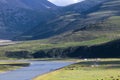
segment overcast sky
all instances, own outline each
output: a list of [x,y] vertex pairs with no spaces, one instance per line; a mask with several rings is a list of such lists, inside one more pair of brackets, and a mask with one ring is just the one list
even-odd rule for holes
[[47,0],[59,6],[64,6],[68,5],[82,1],[84,0]]

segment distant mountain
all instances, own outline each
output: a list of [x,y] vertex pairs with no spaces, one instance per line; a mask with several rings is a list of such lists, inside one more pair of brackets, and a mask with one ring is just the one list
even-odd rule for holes
[[10,39],[16,36],[21,34],[26,31],[36,26],[42,22],[43,22],[52,18],[55,17],[56,13],[56,12],[52,10],[56,10],[58,7],[55,5],[46,0],[12,0],[14,1],[8,0],[0,0],[0,38],[3,39]]

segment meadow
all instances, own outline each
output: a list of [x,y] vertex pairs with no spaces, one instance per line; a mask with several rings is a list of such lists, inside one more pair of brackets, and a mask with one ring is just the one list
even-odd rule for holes
[[120,80],[120,59],[94,59],[90,60],[84,59],[86,60],[81,60],[77,63],[63,68],[59,70],[57,70],[53,72],[46,74],[42,76],[40,76],[34,79],[35,80]]

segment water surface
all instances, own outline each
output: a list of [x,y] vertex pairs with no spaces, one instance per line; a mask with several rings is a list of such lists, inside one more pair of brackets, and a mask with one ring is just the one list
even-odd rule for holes
[[11,71],[4,73],[0,74],[0,80],[31,80],[37,76],[47,73],[52,71],[63,67],[74,63],[75,62],[66,62],[52,61],[32,61],[30,66],[22,68],[17,70]]

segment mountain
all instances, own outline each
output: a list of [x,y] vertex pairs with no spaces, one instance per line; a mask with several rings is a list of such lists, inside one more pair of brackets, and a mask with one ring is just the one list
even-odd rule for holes
[[97,38],[101,38],[106,37],[111,39],[112,38],[119,38],[119,15],[120,11],[119,8],[120,0],[86,0],[78,3],[63,7],[59,7],[53,4],[46,0],[28,0],[16,0],[13,2],[8,1],[10,0],[1,0],[1,5],[0,10],[2,16],[0,18],[1,29],[0,34],[0,38],[6,38],[16,40],[32,40],[49,38],[49,42],[53,43],[62,42],[73,42],[75,41],[80,42],[78,41],[92,40]]
[[[18,37],[16,38],[19,40],[39,39],[40,39],[52,37],[52,40],[49,40],[54,42],[65,41],[81,41],[94,39],[99,37],[99,34],[102,36],[104,35],[105,37],[108,32],[108,31],[105,32],[105,34],[101,34],[103,30],[100,33],[100,29],[99,31],[96,31],[97,28],[98,30],[102,24],[108,24],[106,23],[108,19],[109,18],[115,16],[119,16],[119,2],[120,0],[114,0],[116,1],[110,0],[99,0],[101,1],[95,0],[85,0],[85,1],[68,6],[60,8],[61,12],[57,18],[51,20],[46,22],[41,25],[41,24],[35,27],[30,30],[29,30]],[[94,34],[95,32],[99,33],[98,34]],[[109,32],[109,33],[113,34],[110,31]],[[98,25],[99,23],[99,26],[95,26]],[[91,28],[95,27],[94,28],[94,29]],[[108,27],[107,27],[108,29],[110,28]],[[89,26],[89,30],[88,28]]]
[[102,38],[105,37],[109,39],[114,39],[119,38],[120,30],[119,26],[120,18],[120,9],[119,11],[120,4],[120,0],[100,0],[102,1],[94,0],[86,0],[86,1],[79,3],[75,4],[65,7],[62,8],[63,12],[65,12],[61,14],[61,15],[56,18],[46,22],[45,24],[39,25],[28,31],[23,34],[18,39],[26,40],[31,39],[38,39],[49,38],[49,42],[55,43],[58,42],[71,42],[77,41],[77,42],[81,41],[90,40],[98,38]]
[[56,13],[56,12],[54,13],[58,7],[55,5],[46,0],[16,0],[12,1],[8,0],[0,0],[0,38],[3,39],[11,39],[16,36],[21,34],[26,31],[32,28],[33,27],[34,27],[41,23],[54,17],[55,17]]
[[46,0],[16,0],[12,1],[8,0],[1,0],[0,3],[3,4],[8,5],[10,7],[16,7],[29,9],[36,10],[40,10],[41,11],[45,9],[56,9],[57,7],[57,6]]

